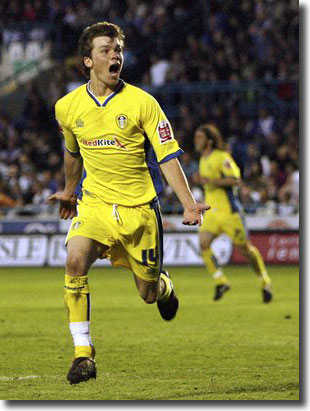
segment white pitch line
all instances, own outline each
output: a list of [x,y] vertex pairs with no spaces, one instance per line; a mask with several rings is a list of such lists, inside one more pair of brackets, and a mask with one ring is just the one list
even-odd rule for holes
[[40,376],[32,375],[28,376],[20,377],[0,377],[0,380],[3,381],[7,381],[20,380],[24,380],[31,379],[40,378]]

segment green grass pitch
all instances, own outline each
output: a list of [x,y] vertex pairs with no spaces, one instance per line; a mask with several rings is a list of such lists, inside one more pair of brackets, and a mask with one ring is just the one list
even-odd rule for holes
[[231,266],[226,268],[232,288],[221,301],[212,301],[214,284],[202,268],[186,268],[170,267],[170,271],[180,300],[180,308],[176,318],[171,323],[162,321],[155,305],[146,305],[137,294],[131,274],[127,270],[104,268],[90,270],[90,284],[92,295],[92,336],[97,352],[98,379],[72,386],[66,381],[66,375],[72,359],[73,349],[63,302],[63,269],[41,268],[0,269],[1,304],[0,317],[0,400],[299,400],[299,279],[297,267],[269,267],[274,287],[274,302],[263,305],[259,281],[247,266]]

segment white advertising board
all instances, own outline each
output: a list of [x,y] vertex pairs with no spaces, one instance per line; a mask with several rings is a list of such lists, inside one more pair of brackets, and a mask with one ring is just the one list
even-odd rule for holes
[[[38,234],[18,235],[2,234],[0,237],[0,267],[31,267],[47,265],[53,267],[64,267],[66,260],[65,234]],[[299,237],[298,232],[279,232],[252,232],[251,237],[253,244],[257,246],[261,252],[264,259],[267,264],[299,264]],[[177,266],[204,265],[203,260],[200,254],[198,233],[180,233],[166,233],[164,236],[164,266]],[[247,261],[235,250],[233,251],[231,241],[227,236],[223,235],[213,241],[212,248],[217,259],[220,265],[225,265],[230,261],[241,265]],[[111,266],[109,259],[96,260],[95,266]]]
[[45,264],[48,250],[48,237],[45,235],[4,235],[0,237],[0,266],[4,267],[7,266],[41,266]]
[[[66,261],[66,250],[65,241],[66,235],[54,235],[50,237],[47,258],[47,265],[54,267],[60,266],[64,266]],[[95,262],[94,266],[111,266],[110,261],[106,259],[102,259]]]
[[[197,233],[166,233],[164,236],[164,265],[203,265],[203,261],[200,255],[199,246],[199,239]],[[50,266],[64,266],[66,257],[65,235],[54,235],[50,237],[47,258],[47,264]],[[232,250],[232,246],[228,237],[223,235],[217,238],[212,245],[213,250],[221,264],[225,264],[228,263]],[[102,260],[97,260],[94,266],[110,266],[109,260],[104,259]]]

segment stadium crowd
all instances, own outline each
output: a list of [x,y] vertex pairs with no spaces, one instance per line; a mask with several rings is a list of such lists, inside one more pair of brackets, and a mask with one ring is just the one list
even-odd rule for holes
[[[193,138],[195,130],[201,123],[212,122],[220,128],[227,144],[242,172],[243,182],[240,191],[240,199],[248,212],[256,212],[257,206],[263,204],[265,211],[289,213],[298,211],[299,190],[298,129],[298,1],[278,2],[274,0],[241,0],[238,8],[234,3],[217,0],[188,2],[184,0],[81,0],[75,1],[11,0],[0,2],[0,24],[27,22],[33,23],[48,22],[52,28],[50,35],[59,69],[55,70],[44,96],[35,83],[28,84],[22,114],[16,118],[11,118],[4,110],[0,111],[0,206],[9,207],[28,204],[45,204],[48,196],[61,188],[63,183],[62,166],[63,145],[54,121],[54,103],[62,96],[85,81],[77,68],[76,49],[77,39],[85,26],[99,20],[107,20],[120,25],[126,36],[124,80],[150,90],[161,90],[170,85],[211,84],[216,85],[225,82],[232,84],[255,81],[275,81],[276,86],[272,90],[276,99],[296,108],[280,113],[275,109],[259,106],[254,113],[241,113],[237,95],[233,91],[224,99],[212,100],[212,104],[196,106],[193,101],[175,101],[175,113],[170,118],[177,139],[185,152],[181,159],[182,165],[196,196],[201,199],[203,193],[195,178],[198,168],[197,156],[194,151]],[[178,212],[180,205],[167,185],[162,201],[163,210],[167,212]],[[165,102],[159,99],[165,109]]]

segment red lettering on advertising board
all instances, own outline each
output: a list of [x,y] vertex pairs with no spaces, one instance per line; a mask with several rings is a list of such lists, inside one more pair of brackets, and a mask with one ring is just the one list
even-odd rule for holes
[[[259,249],[266,264],[299,264],[299,236],[298,232],[288,232],[284,233],[266,232],[262,233],[258,232],[253,232],[250,236],[252,243]],[[246,263],[247,261],[235,248],[232,258],[232,263]]]

